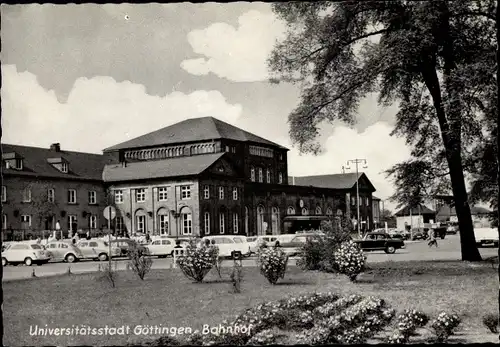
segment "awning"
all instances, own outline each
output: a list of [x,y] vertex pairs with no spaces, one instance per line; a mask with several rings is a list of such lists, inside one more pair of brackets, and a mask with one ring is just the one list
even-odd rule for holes
[[327,220],[330,218],[327,216],[310,215],[306,215],[304,216],[288,216],[284,217],[283,221],[316,221]]

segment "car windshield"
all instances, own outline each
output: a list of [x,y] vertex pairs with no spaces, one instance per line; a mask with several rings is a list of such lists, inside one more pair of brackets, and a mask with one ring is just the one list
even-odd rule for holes
[[11,246],[11,244],[6,244],[8,245],[2,245],[2,250],[6,250],[10,248]]
[[239,238],[234,238],[233,241],[234,239],[235,243],[243,243],[243,241]]
[[40,245],[36,244],[32,244],[31,247],[33,249],[43,249]]
[[104,241],[103,242],[104,246],[110,247],[109,246],[108,242]]

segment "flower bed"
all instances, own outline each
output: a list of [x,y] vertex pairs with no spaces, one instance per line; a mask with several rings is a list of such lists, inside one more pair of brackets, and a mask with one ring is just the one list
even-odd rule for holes
[[185,276],[197,282],[202,282],[204,278],[212,268],[216,265],[218,258],[218,248],[212,245],[208,246],[204,244],[202,245],[196,245],[195,243],[191,243],[186,246],[184,256],[177,258],[177,264]]

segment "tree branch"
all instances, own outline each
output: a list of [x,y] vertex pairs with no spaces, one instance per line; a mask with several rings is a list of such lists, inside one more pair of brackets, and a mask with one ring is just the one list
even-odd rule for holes
[[471,16],[484,17],[495,22],[497,21],[496,17],[492,14],[486,13],[488,12],[476,11],[467,11],[459,13],[455,14],[453,14],[449,17],[454,17],[467,16]]

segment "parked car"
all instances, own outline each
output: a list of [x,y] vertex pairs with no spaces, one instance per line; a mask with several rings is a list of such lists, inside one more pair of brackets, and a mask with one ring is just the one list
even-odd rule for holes
[[412,234],[411,237],[412,240],[426,240],[428,237],[428,231],[423,228],[414,228],[411,233]]
[[111,246],[111,256],[109,253],[109,246],[108,242],[98,239],[93,240],[80,240],[76,245],[83,255],[83,258],[104,261],[108,260],[110,256],[113,257],[117,257],[121,256],[121,249],[115,246]]
[[286,254],[290,256],[295,256],[301,253],[301,248],[305,245],[308,240],[312,241],[319,240],[324,235],[316,233],[309,234],[287,234],[279,235],[274,245],[281,247]]
[[126,238],[122,238],[120,239],[112,240],[110,245],[120,248],[121,252],[121,256],[125,256],[124,257],[128,256],[129,249],[135,246],[142,250],[143,250],[147,249],[145,247],[134,240]]
[[150,244],[144,247],[149,250],[149,255],[153,256],[157,256],[160,258],[164,258],[168,256],[174,256],[174,249],[178,241],[180,242],[180,246],[184,248],[190,241],[186,239],[180,239],[169,237],[162,238],[158,238],[152,241]]
[[251,253],[257,253],[259,246],[263,243],[268,247],[274,247],[276,242],[278,239],[278,235],[260,235],[262,236],[257,236],[247,237],[247,241],[249,244]]
[[216,236],[207,236],[203,237],[202,242],[208,240],[213,245],[217,246],[219,250],[219,257],[225,257],[238,258],[242,256],[248,256],[250,253],[250,246],[247,241],[242,243],[241,236],[227,235],[218,235]]
[[50,251],[50,256],[52,260],[58,260],[65,261],[71,263],[79,260],[84,258],[83,254],[77,247],[70,243],[61,241],[54,241],[47,244],[45,248],[49,253]]
[[477,246],[480,247],[491,245],[494,247],[499,247],[499,237],[497,228],[485,227],[476,223],[475,222],[474,232]]
[[395,253],[397,249],[400,249],[405,247],[403,239],[397,239],[391,238],[390,234],[382,233],[373,233],[373,232],[365,235],[363,239],[359,240],[354,240],[361,248],[364,251],[369,251],[384,250],[387,254],[391,254]]
[[458,233],[459,229],[458,223],[455,223],[451,222],[453,223],[448,223],[448,225],[446,231],[447,234],[453,234],[453,235]]
[[8,264],[18,264],[23,263],[27,266],[31,266],[32,264],[36,264],[40,265],[48,263],[50,257],[47,251],[43,249],[41,245],[36,244],[32,244],[20,242],[16,242],[9,245],[2,251],[2,266],[6,266]]

